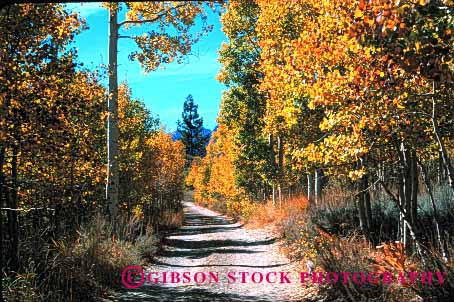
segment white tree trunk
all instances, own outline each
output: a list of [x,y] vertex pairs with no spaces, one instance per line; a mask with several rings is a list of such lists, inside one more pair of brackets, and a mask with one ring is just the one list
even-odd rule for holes
[[313,178],[311,173],[307,174],[307,199],[309,204],[313,202],[313,197],[312,199],[313,193]]
[[278,193],[279,207],[283,206],[282,205],[282,196],[281,187],[283,182],[284,174],[284,169],[283,165],[284,161],[284,146],[282,137],[280,135],[277,137],[278,151]]
[[117,66],[118,25],[117,22],[117,9],[109,9],[109,66],[108,83],[109,87],[108,106],[107,135],[107,151],[108,155],[107,166],[107,174],[106,197],[110,216],[113,218],[117,215],[118,207],[119,184],[118,155],[118,140],[119,136],[118,121],[118,89]]
[[429,195],[434,215],[435,231],[436,229],[437,240],[444,262],[448,262],[448,253],[446,247],[445,249],[445,244],[440,228],[440,221],[438,211],[433,193],[431,184],[426,169],[423,164],[419,161],[419,165],[427,191]]
[[439,148],[439,152],[441,153],[443,164],[445,167],[447,174],[448,180],[448,184],[452,191],[454,191],[454,171],[450,162],[450,159],[447,151],[443,142],[437,122],[436,105],[434,98],[432,101],[433,103],[432,121],[433,129]]

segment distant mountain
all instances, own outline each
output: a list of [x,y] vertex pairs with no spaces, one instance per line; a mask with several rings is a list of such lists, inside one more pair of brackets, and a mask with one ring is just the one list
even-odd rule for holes
[[[177,131],[174,131],[172,134],[172,140],[175,141],[181,139],[181,133]],[[203,134],[208,136],[211,137],[212,132],[216,130],[218,126],[217,125],[213,131],[209,129],[205,128],[203,128]]]
[[209,136],[211,138],[212,133],[213,131],[209,129],[203,128],[203,134]]
[[180,139],[181,137],[181,133],[178,131],[174,131],[172,134],[172,140],[175,141]]

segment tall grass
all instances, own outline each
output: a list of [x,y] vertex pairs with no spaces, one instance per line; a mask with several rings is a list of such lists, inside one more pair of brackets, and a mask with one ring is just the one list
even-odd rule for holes
[[301,195],[284,200],[281,205],[273,205],[272,200],[265,203],[257,204],[255,208],[255,212],[249,216],[247,221],[251,227],[262,227],[266,225],[288,221],[288,219],[292,219],[294,217],[293,215],[300,213],[304,213],[308,206],[307,198]]
[[146,259],[150,257],[157,251],[159,241],[157,235],[153,233],[151,226],[143,228],[142,222],[135,218],[121,221],[114,229],[102,216],[98,216],[78,230],[76,238],[70,238],[54,241],[50,245],[48,251],[48,258],[43,271],[32,262],[21,273],[7,279],[4,285],[6,301],[97,301],[110,290],[121,287],[120,279],[123,268],[129,265],[143,265]]
[[160,222],[161,227],[165,229],[175,229],[181,227],[183,223],[184,219],[184,213],[181,209],[177,211],[170,210],[165,212],[161,215]]

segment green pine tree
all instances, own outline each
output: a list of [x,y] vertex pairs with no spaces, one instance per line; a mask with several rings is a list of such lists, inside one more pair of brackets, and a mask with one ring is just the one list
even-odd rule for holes
[[203,122],[203,118],[199,116],[198,111],[198,105],[194,103],[192,95],[188,95],[184,103],[184,106],[182,114],[182,120],[183,121],[179,120],[177,130],[180,133],[182,142],[185,144],[188,163],[190,163],[195,156],[203,157],[206,153],[206,146],[209,139],[209,135],[204,134]]

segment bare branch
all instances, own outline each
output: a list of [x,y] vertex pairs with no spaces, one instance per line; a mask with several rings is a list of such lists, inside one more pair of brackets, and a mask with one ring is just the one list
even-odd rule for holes
[[133,36],[121,35],[118,36],[119,39],[122,38],[136,39],[138,37]]
[[357,196],[361,194],[362,193],[366,192],[372,188],[378,183],[381,181],[379,178],[377,180],[366,188],[360,191],[356,192],[354,196],[356,197]]

